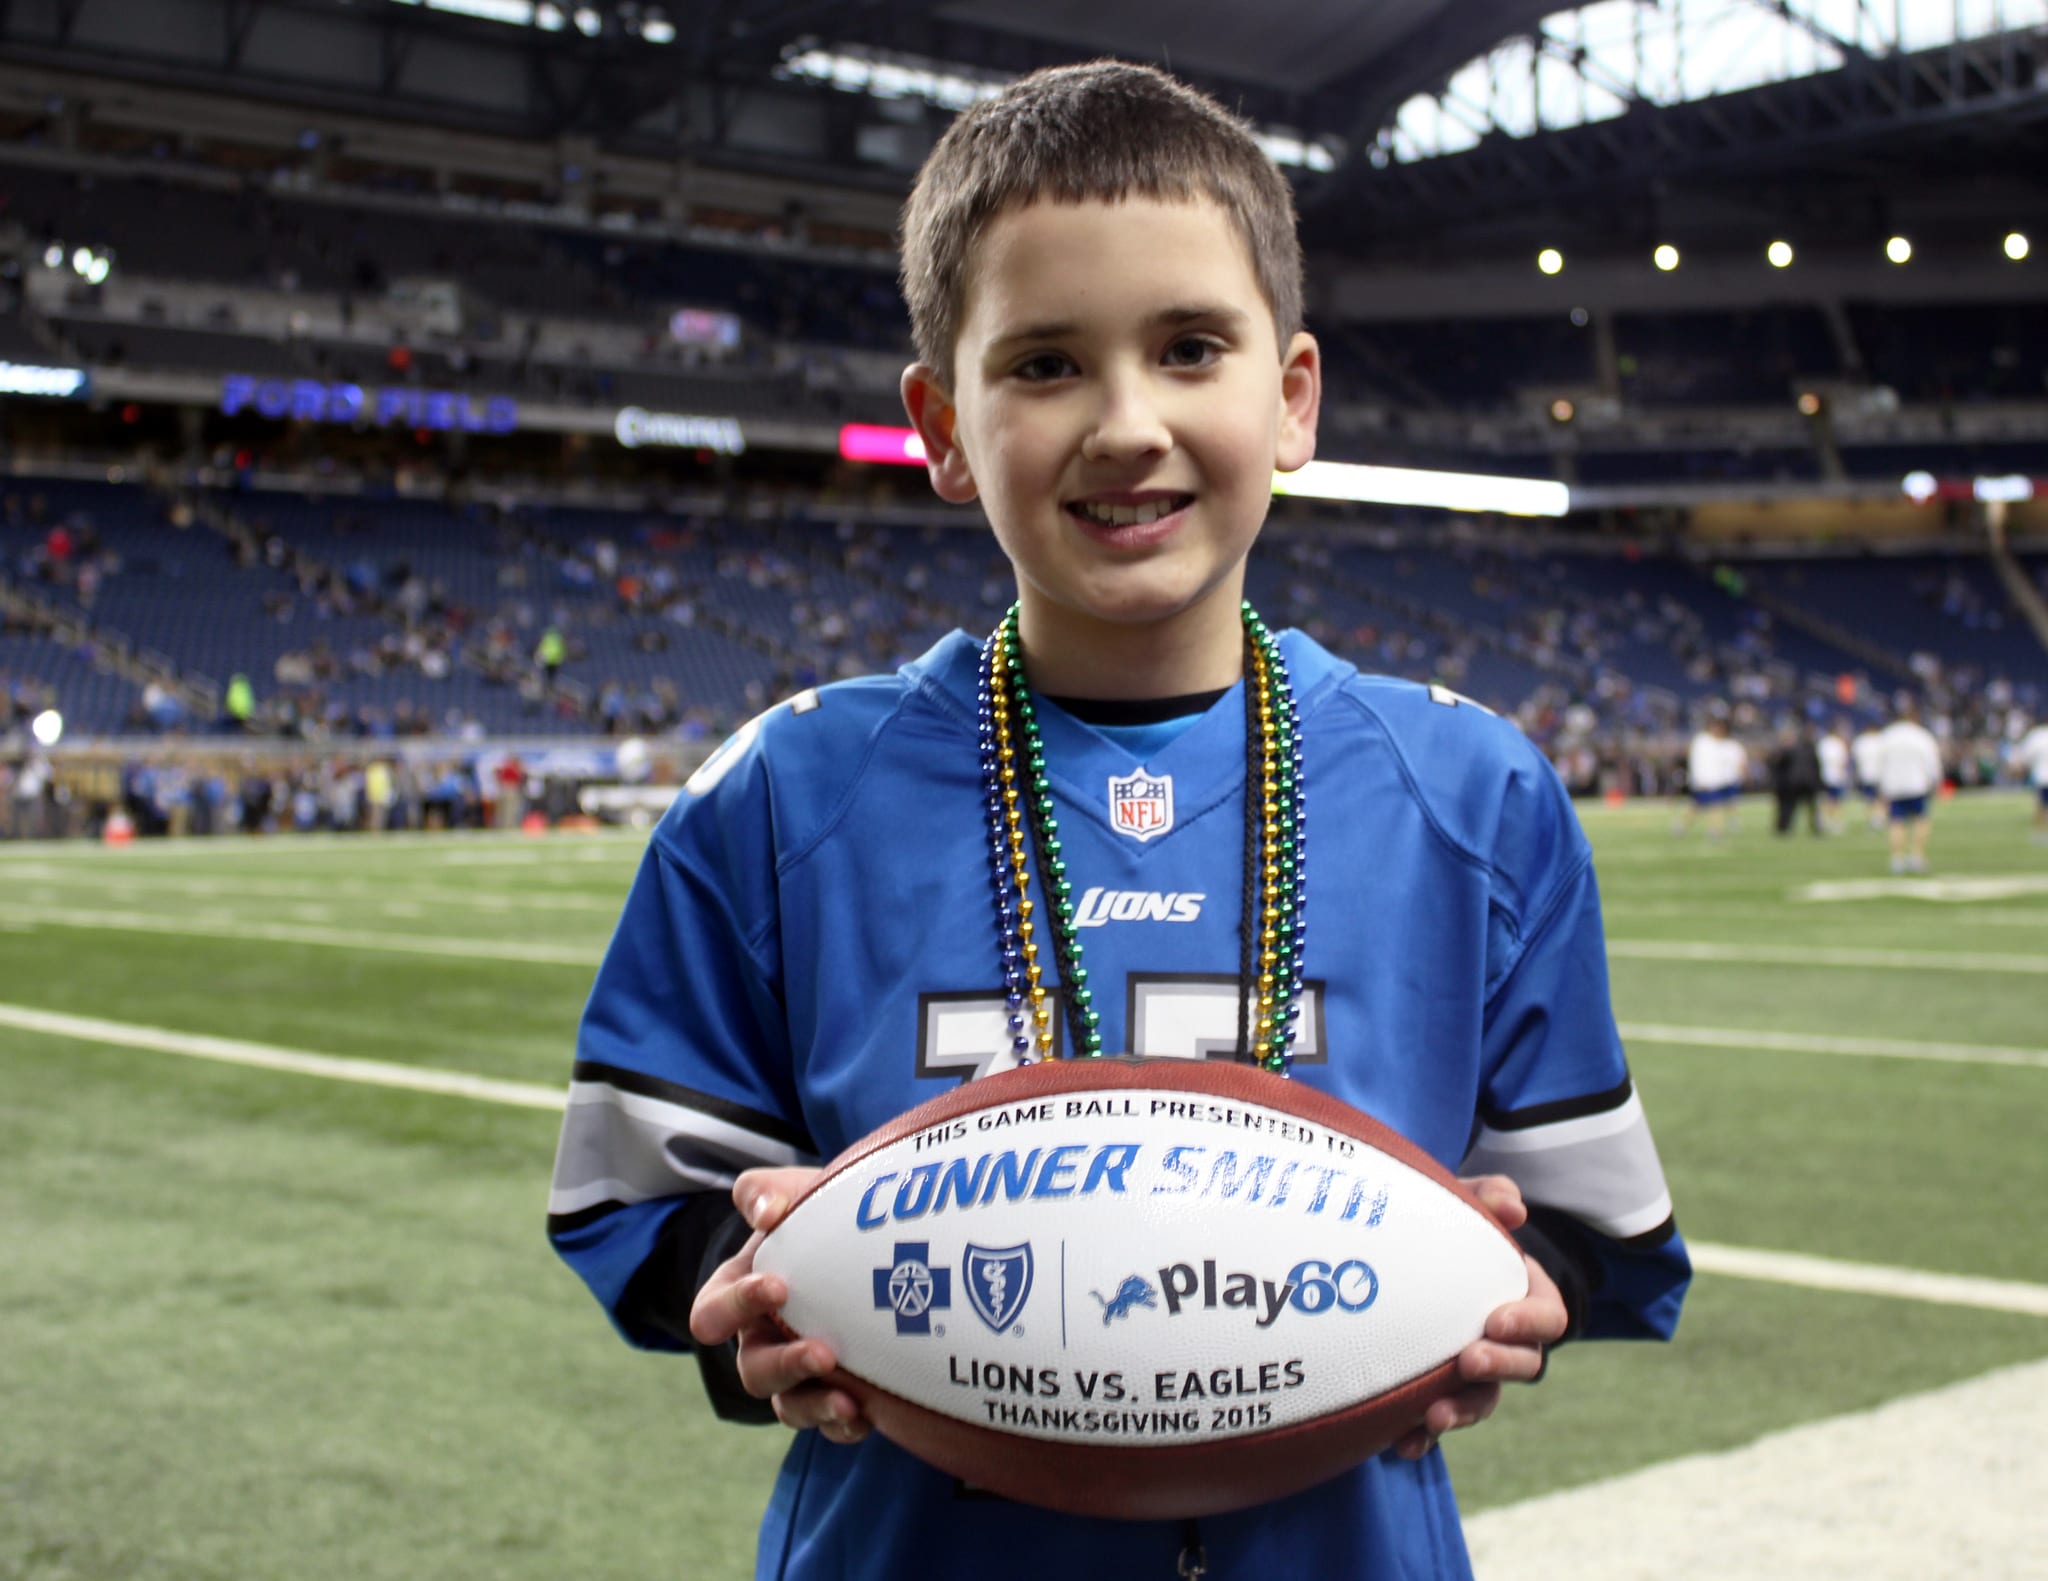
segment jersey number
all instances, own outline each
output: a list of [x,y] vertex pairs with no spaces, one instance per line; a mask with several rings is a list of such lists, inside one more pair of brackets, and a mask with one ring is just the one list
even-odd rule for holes
[[[1135,974],[1127,979],[1128,1051],[1150,1056],[1189,1059],[1234,1059],[1238,1044],[1239,984],[1236,977],[1218,974]],[[973,1080],[1019,1064],[1013,1050],[1005,998],[993,992],[921,995],[916,1071],[919,1076]],[[1303,983],[1301,1016],[1293,1056],[1298,1063],[1324,1063],[1322,985],[1312,981]],[[1057,989],[1046,995],[1052,1014],[1055,1057],[1067,1054],[1063,1009]]]

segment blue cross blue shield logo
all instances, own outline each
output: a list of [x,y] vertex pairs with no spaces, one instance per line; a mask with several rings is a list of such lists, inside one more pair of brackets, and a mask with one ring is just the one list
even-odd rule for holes
[[950,1270],[930,1267],[929,1242],[896,1242],[893,1264],[873,1272],[873,1297],[876,1310],[893,1309],[897,1334],[930,1334],[932,1310],[951,1308]]
[[993,1249],[970,1244],[965,1248],[964,1265],[968,1302],[975,1313],[993,1332],[1000,1333],[1009,1328],[1021,1313],[1030,1292],[1034,1268],[1033,1252],[1029,1242],[1010,1247]]

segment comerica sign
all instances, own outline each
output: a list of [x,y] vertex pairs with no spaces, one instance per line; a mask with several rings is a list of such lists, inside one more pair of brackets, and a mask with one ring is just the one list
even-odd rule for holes
[[655,446],[709,450],[720,454],[737,455],[746,451],[746,440],[737,418],[659,413],[633,406],[622,409],[614,419],[614,433],[620,445],[628,449]]
[[352,383],[267,379],[231,373],[223,378],[220,410],[228,416],[252,411],[266,418],[499,434],[518,428],[518,403],[508,396],[478,399],[453,392],[403,386],[366,388]]

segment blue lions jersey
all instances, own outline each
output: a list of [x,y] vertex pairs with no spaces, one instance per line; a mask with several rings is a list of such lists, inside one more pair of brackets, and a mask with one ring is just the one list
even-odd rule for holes
[[[622,1317],[619,1301],[678,1205],[756,1165],[823,1161],[918,1102],[1010,1063],[976,735],[977,644],[957,632],[897,675],[837,684],[778,706],[744,728],[698,771],[654,833],[585,1013],[550,1205],[553,1242],[636,1344],[673,1349],[683,1342]],[[1511,1174],[1531,1204],[1570,1216],[1598,1263],[1581,1329],[1589,1337],[1668,1337],[1690,1270],[1612,1017],[1596,888],[1587,843],[1551,767],[1511,725],[1441,689],[1365,676],[1291,631],[1281,637],[1300,707],[1307,807],[1305,1000],[1293,1076],[1377,1117],[1458,1172]],[[1042,702],[1038,715],[1103,1046],[1147,1055],[1231,1059],[1236,1048],[1245,745],[1243,695],[1235,688],[1171,739],[1137,746]],[[760,1577],[1036,1581],[1086,1555],[1090,1574],[1171,1575],[1184,1536],[1178,1524],[1089,1521],[976,1495],[877,1436],[847,1448],[805,1431],[793,1439],[760,1535]],[[1213,1574],[1452,1577],[1470,1574],[1443,1458],[1384,1456],[1292,1498],[1200,1523]]]

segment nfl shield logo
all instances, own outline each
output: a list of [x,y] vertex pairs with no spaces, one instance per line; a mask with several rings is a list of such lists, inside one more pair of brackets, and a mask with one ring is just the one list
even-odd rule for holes
[[1025,1243],[997,1250],[970,1244],[965,1248],[964,1265],[968,1298],[972,1309],[993,1332],[1002,1333],[1020,1315],[1031,1288],[1034,1263],[1031,1245]]
[[1173,789],[1171,776],[1154,776],[1142,768],[1130,775],[1108,779],[1108,791],[1112,825],[1116,830],[1142,843],[1170,831],[1174,822]]

